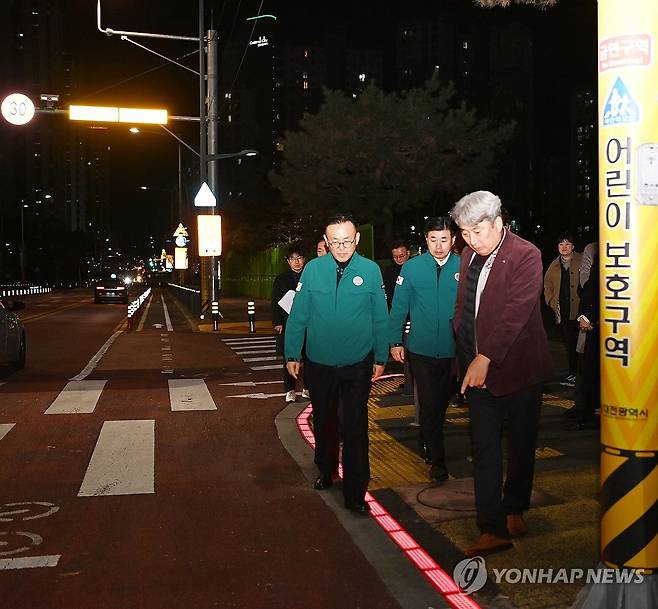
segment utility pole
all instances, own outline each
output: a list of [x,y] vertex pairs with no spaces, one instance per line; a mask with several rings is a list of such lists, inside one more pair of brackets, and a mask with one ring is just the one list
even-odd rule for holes
[[[217,31],[209,29],[207,38],[208,46],[207,76],[208,114],[208,155],[210,156],[218,154],[218,56]],[[218,284],[218,268],[219,260],[214,256],[210,258],[211,270],[210,276],[211,284],[210,292],[212,315],[212,325],[213,331],[219,331]],[[217,201],[219,201],[218,159],[214,158],[209,163],[208,170],[209,186]],[[216,207],[211,207],[211,215],[217,214]]]

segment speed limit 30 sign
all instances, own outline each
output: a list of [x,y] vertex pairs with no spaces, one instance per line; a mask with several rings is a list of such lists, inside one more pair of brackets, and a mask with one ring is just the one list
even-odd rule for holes
[[31,99],[25,95],[20,93],[13,93],[4,98],[0,107],[1,114],[9,123],[16,125],[24,125],[31,121],[35,113],[35,106]]

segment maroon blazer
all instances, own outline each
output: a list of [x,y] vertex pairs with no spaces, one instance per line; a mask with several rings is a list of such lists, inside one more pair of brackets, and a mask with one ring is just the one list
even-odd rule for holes
[[[475,327],[477,351],[491,360],[485,383],[488,390],[495,396],[501,396],[550,379],[554,373],[545,330],[543,325],[540,300],[543,287],[543,272],[540,252],[533,244],[508,231],[492,266],[485,288],[481,294]],[[457,298],[454,323],[455,331],[459,331],[462,314],[466,279],[473,252],[467,245],[461,253],[460,282]]]

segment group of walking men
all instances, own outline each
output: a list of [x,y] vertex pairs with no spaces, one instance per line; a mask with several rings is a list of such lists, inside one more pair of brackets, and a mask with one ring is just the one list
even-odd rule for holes
[[[311,393],[315,439],[315,462],[320,472],[313,486],[320,491],[332,486],[339,468],[339,436],[342,441],[343,493],[345,507],[357,514],[367,514],[370,509],[365,499],[369,477],[367,402],[372,382],[381,377],[389,355],[398,362],[409,361],[415,381],[419,404],[420,432],[429,454],[431,478],[439,485],[448,479],[442,428],[456,373],[460,390],[470,407],[477,522],[481,535],[465,552],[470,557],[512,548],[511,538],[527,531],[522,515],[529,507],[542,385],[553,373],[541,315],[542,265],[538,248],[504,228],[499,197],[487,191],[477,191],[458,200],[447,217],[430,218],[425,226],[426,252],[403,263],[397,278],[389,315],[381,271],[377,264],[356,252],[360,237],[357,225],[349,215],[337,215],[328,220],[323,238],[328,253],[310,261],[296,279],[293,303],[285,323],[284,344],[286,370],[292,379],[299,377],[303,360],[304,385]],[[508,436],[508,463],[504,485],[501,441],[504,425]],[[466,243],[460,257],[453,252],[455,223]],[[402,340],[408,320],[410,325],[405,345]]]

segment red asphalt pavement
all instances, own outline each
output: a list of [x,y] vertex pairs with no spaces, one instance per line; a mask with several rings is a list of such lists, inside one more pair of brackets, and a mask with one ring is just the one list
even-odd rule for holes
[[[153,327],[150,318],[143,331],[120,334],[88,379],[108,381],[92,414],[43,414],[72,376],[79,372],[110,335],[123,314],[119,305],[83,304],[28,323],[29,350],[27,370],[0,379],[0,424],[16,424],[0,441],[0,558],[61,554],[57,567],[0,570],[0,606],[14,609],[223,608],[387,609],[400,606],[334,514],[311,486],[278,438],[274,420],[284,405],[281,397],[260,400],[228,396],[256,391],[281,392],[280,385],[264,385],[254,389],[224,385],[229,382],[279,380],[279,371],[253,371],[215,334],[192,332],[176,304],[166,299],[175,331]],[[78,492],[104,422],[146,420],[155,422],[154,494],[78,497]],[[204,379],[217,411],[171,411],[167,379]],[[6,517],[8,503],[47,502],[60,508],[45,518]],[[150,314],[155,315],[160,298],[156,294]],[[30,504],[31,514],[47,509]]]

